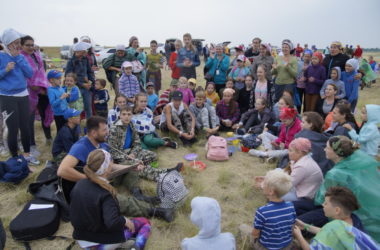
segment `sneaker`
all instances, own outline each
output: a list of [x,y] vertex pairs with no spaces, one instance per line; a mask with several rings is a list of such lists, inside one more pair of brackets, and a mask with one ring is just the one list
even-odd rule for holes
[[31,154],[36,158],[38,158],[41,154],[38,150],[36,145],[32,145],[31,147],[30,145],[30,154]]
[[248,151],[249,154],[253,156],[260,157],[268,157],[267,153],[259,150],[252,149]]
[[9,150],[5,147],[3,146],[1,146],[0,149],[0,156],[3,157],[8,157],[10,154]]
[[35,158],[31,153],[29,156],[25,157],[25,158],[30,165],[36,165],[34,166],[39,165],[40,165],[40,161]]
[[166,137],[162,138],[167,144],[164,146],[169,147],[175,149],[179,148],[178,147],[178,144],[174,141],[172,141],[169,137]]

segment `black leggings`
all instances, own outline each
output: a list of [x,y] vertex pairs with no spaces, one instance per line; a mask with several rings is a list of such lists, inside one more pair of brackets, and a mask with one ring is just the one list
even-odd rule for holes
[[58,116],[54,115],[54,118],[56,126],[56,131],[58,135],[59,130],[65,125],[66,121],[64,118],[64,116],[60,115],[62,116]]
[[[38,97],[38,101],[37,108],[41,118],[41,125],[43,129],[44,134],[46,139],[52,139],[50,125],[49,127],[45,127],[44,123],[45,119],[45,111],[49,104],[49,100],[47,95],[43,95],[39,94]],[[34,126],[35,116],[35,112],[33,112],[30,116],[30,133],[31,141],[30,145],[36,145],[35,141]]]
[[18,144],[17,140],[19,129],[21,133],[21,140],[25,154],[30,152],[30,137],[29,120],[30,116],[29,109],[29,101],[28,96],[21,97],[7,96],[0,96],[0,104],[1,112],[6,112],[3,115],[3,119],[6,120],[6,125],[8,129],[8,136],[7,140],[9,149],[11,153],[12,157],[18,156]]

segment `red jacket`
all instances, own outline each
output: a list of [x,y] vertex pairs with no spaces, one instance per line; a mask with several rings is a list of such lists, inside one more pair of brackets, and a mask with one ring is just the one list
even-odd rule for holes
[[290,127],[286,127],[283,123],[281,126],[281,130],[278,138],[275,142],[278,144],[284,143],[285,144],[285,148],[288,149],[288,147],[291,141],[294,139],[295,135],[296,134],[301,131],[301,122],[297,116],[292,126]]
[[361,57],[363,52],[361,48],[359,47],[358,46],[355,50],[354,54],[353,55],[360,58]]
[[169,60],[169,67],[170,67],[172,71],[172,75],[171,75],[173,79],[179,79],[180,75],[180,68],[176,66],[177,52],[172,52]]

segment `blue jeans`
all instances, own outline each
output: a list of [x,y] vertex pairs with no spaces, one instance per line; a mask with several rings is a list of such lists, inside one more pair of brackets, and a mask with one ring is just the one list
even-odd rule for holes
[[86,119],[90,118],[92,115],[92,95],[90,91],[84,88],[80,88],[81,93],[83,98],[84,110],[86,115]]

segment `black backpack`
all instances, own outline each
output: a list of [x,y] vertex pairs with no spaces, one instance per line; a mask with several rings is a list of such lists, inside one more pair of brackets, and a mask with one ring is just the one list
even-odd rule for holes
[[10,223],[9,228],[13,238],[18,241],[26,242],[28,241],[40,239],[52,236],[55,234],[59,227],[60,221],[59,207],[57,203],[40,199],[34,199],[26,204],[23,209]]

